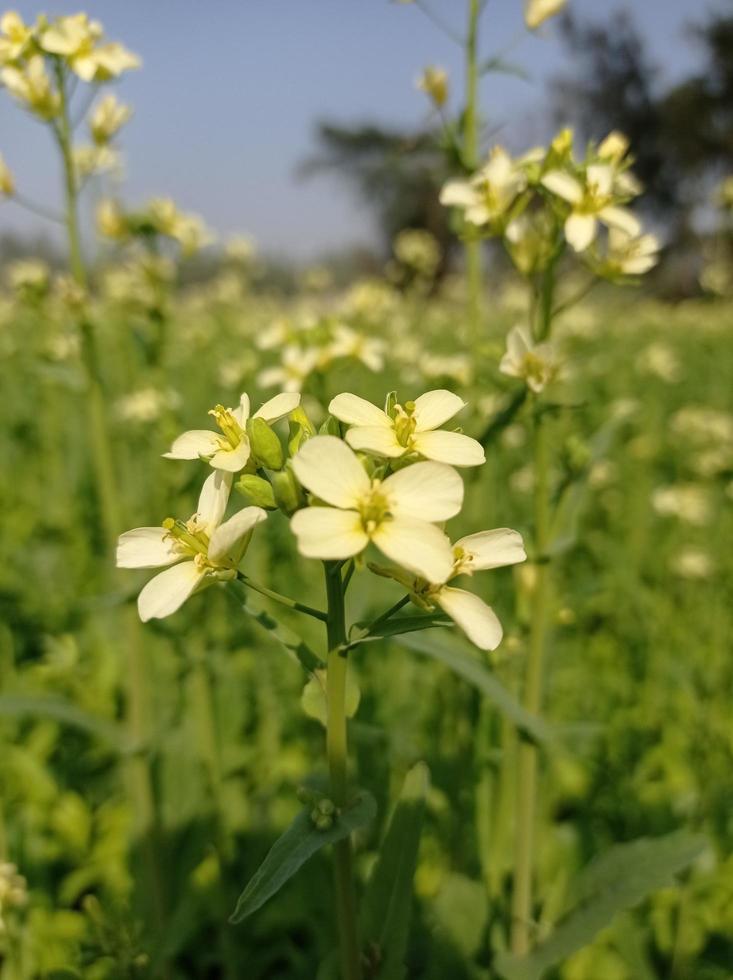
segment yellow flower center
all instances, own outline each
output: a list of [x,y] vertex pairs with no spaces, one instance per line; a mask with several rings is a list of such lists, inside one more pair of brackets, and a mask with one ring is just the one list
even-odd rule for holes
[[402,447],[409,448],[411,445],[412,439],[416,426],[416,419],[414,418],[415,402],[409,401],[403,406],[397,403],[394,407],[394,427],[397,440]]
[[236,449],[245,437],[245,433],[235,417],[231,409],[226,408],[219,404],[207,413],[212,416],[225,437],[226,441],[221,440],[221,449],[228,450]]
[[358,509],[363,529],[369,536],[373,535],[382,522],[390,516],[389,505],[387,498],[381,490],[381,480],[374,480],[370,489],[359,501]]

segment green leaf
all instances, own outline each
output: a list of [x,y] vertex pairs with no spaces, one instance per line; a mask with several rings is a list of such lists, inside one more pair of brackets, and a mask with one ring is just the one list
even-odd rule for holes
[[673,885],[675,875],[696,860],[708,845],[705,838],[682,831],[657,838],[644,838],[616,846],[587,866],[569,886],[569,893],[574,896],[575,905],[560,921],[549,937],[526,957],[518,958],[504,953],[497,958],[495,967],[506,980],[540,980],[546,970],[564,960],[573,953],[589,944],[597,933],[610,924],[616,914],[636,904],[656,890]]
[[[279,622],[248,593],[246,598],[237,590],[244,611],[261,625],[290,656],[299,662],[306,672],[310,674],[325,667],[324,663],[307,645],[300,636]],[[238,586],[238,582],[231,585]]]
[[[320,722],[326,728],[327,720],[326,670],[318,669],[308,680],[301,695],[301,704],[306,715]],[[357,712],[361,697],[359,685],[354,675],[354,671],[350,669],[347,675],[345,697],[345,712],[347,718],[352,718]]]
[[531,77],[527,71],[519,65],[505,60],[499,56],[495,56],[486,60],[479,68],[480,75],[491,73],[499,73],[511,75],[520,78],[525,81],[529,81]]
[[311,818],[311,808],[301,811],[283,835],[277,840],[240,896],[235,910],[229,921],[235,925],[257,910],[287,882],[313,854],[325,846],[340,841],[372,821],[376,813],[376,804],[373,797],[367,791],[360,791],[354,800],[338,814],[330,828],[322,830],[317,828]]
[[60,698],[40,696],[4,695],[0,697],[0,717],[14,717],[35,716],[52,719],[59,722],[85,731],[99,737],[110,744],[120,753],[130,751],[130,746],[122,728],[114,723],[90,714],[71,703]]
[[432,904],[432,911],[439,929],[466,961],[472,960],[480,949],[489,913],[489,904],[486,886],[461,874],[452,873],[444,876],[439,891]]
[[442,638],[411,635],[398,640],[399,644],[409,649],[427,656],[445,665],[475,687],[496,706],[498,710],[508,718],[525,737],[537,744],[548,741],[551,737],[550,729],[543,720],[527,712],[510,692],[506,689],[489,669],[481,663],[473,653],[460,646],[458,641],[454,639],[450,644],[445,643]]
[[412,900],[413,881],[430,777],[428,767],[420,761],[407,774],[402,791],[367,887],[361,914],[361,932],[367,957],[373,957],[380,965],[376,976],[381,980],[402,980]]

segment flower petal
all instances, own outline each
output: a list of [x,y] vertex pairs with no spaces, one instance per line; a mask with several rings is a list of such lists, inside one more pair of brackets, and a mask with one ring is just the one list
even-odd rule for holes
[[442,389],[430,391],[419,396],[415,401],[414,417],[416,424],[416,432],[422,432],[436,428],[457,414],[466,404],[460,397],[447,390]]
[[205,480],[199,497],[196,514],[210,536],[221,521],[227,506],[232,480],[231,474],[216,470]]
[[233,448],[225,448],[221,449],[212,456],[210,460],[210,465],[215,469],[225,471],[229,473],[234,473],[238,472],[245,467],[249,459],[251,453],[249,439],[245,436],[241,440],[237,446]]
[[456,471],[450,467],[441,463],[429,461],[417,463],[398,471],[387,478],[381,486],[388,499],[391,512],[396,517],[407,517],[430,522],[446,520],[458,513],[462,505],[464,489],[462,480]]
[[283,392],[266,401],[254,415],[254,418],[262,418],[268,422],[275,422],[292,412],[300,403],[301,397],[299,393],[295,392]]
[[250,411],[250,400],[247,393],[243,392],[240,397],[239,405],[234,409],[232,413],[240,426],[244,427],[249,417]]
[[595,216],[590,214],[578,214],[572,213],[567,219],[565,223],[565,236],[568,242],[576,252],[581,252],[588,248],[595,238],[597,227],[597,222]]
[[346,441],[354,450],[361,451],[380,456],[391,458],[397,458],[403,455],[406,450],[398,441],[394,429],[383,426],[357,426],[348,430],[346,434]]
[[524,547],[522,537],[517,531],[505,527],[491,530],[479,532],[464,537],[455,542],[454,548],[461,548],[472,556],[470,570],[486,570],[506,566],[525,561],[527,556]]
[[397,564],[430,582],[437,583],[443,582],[450,574],[453,564],[453,553],[447,535],[436,526],[421,520],[404,517],[382,520],[371,539],[385,555]]
[[355,511],[335,509],[330,507],[315,506],[301,509],[294,514],[291,520],[291,528],[297,539],[298,549],[303,556],[324,559],[343,559],[358,554],[368,545],[368,537],[363,529],[359,515]]
[[138,598],[138,609],[141,620],[145,622],[154,618],[164,618],[178,610],[200,584],[206,573],[204,569],[199,569],[193,561],[185,561],[156,575],[143,589]]
[[608,206],[599,211],[599,216],[608,226],[620,229],[625,232],[631,237],[635,237],[641,233],[642,227],[640,222],[632,212],[625,208],[617,206]]
[[370,481],[365,471],[353,451],[342,441],[334,436],[314,436],[304,444],[293,459],[293,469],[300,483],[319,498],[336,507],[353,508],[361,496],[369,489]]
[[583,189],[579,181],[570,175],[561,171],[550,171],[541,178],[541,184],[553,193],[572,204],[577,204],[583,199]]
[[163,454],[165,458],[190,460],[213,455],[220,447],[220,438],[215,432],[208,430],[191,430],[185,432],[174,441],[169,451]]
[[120,568],[152,568],[166,566],[182,558],[182,553],[176,548],[175,541],[163,527],[139,527],[126,532],[119,536],[116,554],[116,565]]
[[376,406],[359,396],[349,393],[342,393],[333,398],[329,405],[329,413],[341,421],[351,425],[372,427],[376,426],[392,428],[393,422],[386,413]]
[[267,513],[261,508],[252,506],[244,508],[228,520],[216,528],[211,536],[208,552],[209,559],[216,561],[225,556],[236,557],[235,553],[238,545],[254,526],[267,518]]
[[501,624],[492,609],[477,596],[471,592],[444,586],[435,597],[439,605],[456,623],[476,646],[483,650],[494,650],[500,644],[503,634]]
[[478,441],[464,434],[440,430],[418,433],[413,440],[413,444],[418,453],[431,460],[460,467],[482,465],[485,461],[484,449]]
[[476,191],[468,181],[457,180],[447,182],[442,188],[439,197],[440,203],[445,206],[468,207],[475,203],[477,199]]

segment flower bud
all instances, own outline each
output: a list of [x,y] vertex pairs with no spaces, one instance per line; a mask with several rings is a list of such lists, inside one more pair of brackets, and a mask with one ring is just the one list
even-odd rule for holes
[[281,470],[284,464],[284,454],[281,442],[277,435],[270,427],[264,419],[255,417],[249,420],[247,424],[247,432],[253,454],[261,465],[272,470]]
[[242,475],[235,484],[235,489],[244,497],[248,504],[270,510],[278,509],[271,483],[267,480],[254,474],[247,473]]
[[291,456],[294,456],[307,439],[316,434],[315,428],[303,408],[299,404],[289,415],[289,427],[288,450]]
[[320,435],[332,435],[341,438],[341,430],[339,420],[330,415],[328,415],[320,427],[318,431]]
[[426,93],[426,94],[437,108],[441,108],[447,100],[448,96],[448,76],[446,71],[442,68],[434,66],[428,66],[417,80],[416,87]]
[[287,467],[281,470],[267,473],[271,482],[275,500],[277,505],[285,514],[289,516],[304,505],[305,501],[303,493],[290,468]]
[[0,154],[0,196],[12,196],[15,191],[15,187],[13,175],[7,166],[2,156]]

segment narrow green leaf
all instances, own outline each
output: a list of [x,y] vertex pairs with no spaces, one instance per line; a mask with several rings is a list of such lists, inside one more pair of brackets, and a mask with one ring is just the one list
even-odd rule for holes
[[547,970],[590,943],[599,931],[609,925],[617,913],[636,904],[656,890],[673,885],[674,876],[698,858],[707,845],[705,838],[682,831],[657,838],[644,838],[616,846],[587,866],[570,886],[568,892],[574,896],[575,905],[560,921],[550,936],[527,957],[519,958],[507,954],[499,955],[494,966],[506,980],[539,980]]
[[428,767],[420,761],[407,774],[402,791],[367,887],[361,915],[361,933],[367,957],[371,957],[380,964],[376,976],[381,980],[402,980],[404,973],[404,961],[408,937],[414,875],[430,777]]
[[14,717],[35,716],[49,718],[64,724],[80,729],[97,736],[109,743],[122,754],[130,749],[123,730],[114,723],[87,713],[73,704],[60,698],[40,696],[2,695],[0,699],[0,717]]
[[543,720],[527,712],[516,699],[500,682],[488,668],[481,663],[473,653],[460,646],[455,638],[448,644],[442,638],[410,635],[398,640],[399,644],[442,663],[475,687],[497,707],[516,727],[525,737],[536,743],[547,742],[551,736],[550,729]]
[[353,832],[372,821],[376,813],[376,804],[373,797],[367,791],[360,791],[354,800],[338,814],[330,828],[322,830],[317,828],[311,818],[311,808],[301,811],[289,827],[275,843],[240,896],[235,910],[229,921],[235,925],[257,910],[287,882],[313,854],[325,846],[346,838]]
[[309,675],[325,666],[324,662],[307,646],[300,636],[276,620],[270,612],[260,605],[258,601],[248,594],[246,600],[239,594],[243,610],[264,628],[290,656],[297,660]]
[[512,75],[528,82],[531,78],[530,74],[521,66],[513,62],[509,62],[498,56],[487,59],[480,67],[479,70],[480,74],[497,73]]

